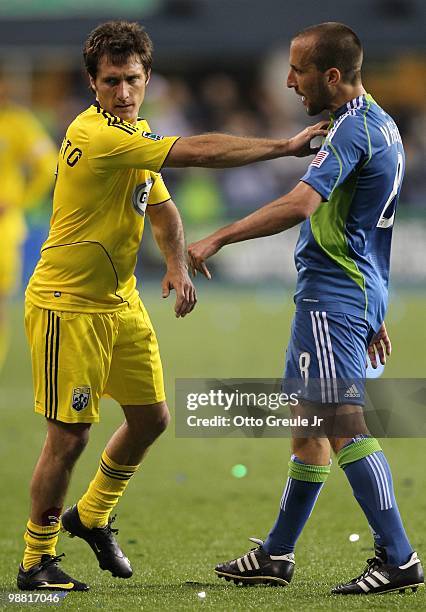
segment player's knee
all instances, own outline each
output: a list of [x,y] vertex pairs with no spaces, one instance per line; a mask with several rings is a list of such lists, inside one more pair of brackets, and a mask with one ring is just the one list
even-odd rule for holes
[[84,450],[88,442],[90,425],[71,425],[59,423],[54,426],[50,426],[48,432],[48,441],[52,452],[57,460],[59,460],[68,465],[75,462]]
[[170,415],[166,402],[148,407],[147,406],[135,407],[125,407],[126,423],[130,433],[133,437],[146,444],[151,444],[165,431],[170,421]]
[[89,433],[87,429],[85,432],[78,435],[70,436],[67,440],[65,445],[63,449],[62,456],[65,462],[70,463],[74,463],[79,457],[85,448],[87,444],[89,437]]
[[292,443],[292,451],[298,459],[308,464],[319,465],[327,465],[330,458],[330,445],[327,438],[319,437],[311,437],[307,438],[293,438]]
[[343,447],[348,445],[352,440],[355,435],[355,433],[353,437],[331,437],[329,438],[330,444],[333,450],[334,454],[338,454],[339,452]]
[[152,424],[151,433],[154,439],[158,438],[167,428],[170,422],[170,414],[166,406],[166,408],[160,412],[155,420]]

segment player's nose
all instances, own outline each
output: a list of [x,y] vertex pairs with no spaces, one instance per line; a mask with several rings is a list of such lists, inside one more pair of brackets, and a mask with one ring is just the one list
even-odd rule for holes
[[297,83],[296,84],[295,74],[293,69],[290,69],[290,70],[287,77],[287,83],[286,83],[288,88],[295,88]]
[[117,97],[121,100],[126,100],[129,96],[129,87],[126,81],[121,81],[119,85],[118,86],[117,93]]

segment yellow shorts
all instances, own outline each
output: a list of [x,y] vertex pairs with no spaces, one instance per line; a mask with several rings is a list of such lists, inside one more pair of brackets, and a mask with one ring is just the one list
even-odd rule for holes
[[54,311],[38,308],[27,299],[25,306],[25,324],[31,352],[35,402],[35,411],[50,419],[68,423],[90,423],[99,421],[99,400],[102,395],[109,395],[122,405],[143,405],[156,403],[165,400],[162,368],[157,339],[149,317],[141,301],[114,313],[78,313]]

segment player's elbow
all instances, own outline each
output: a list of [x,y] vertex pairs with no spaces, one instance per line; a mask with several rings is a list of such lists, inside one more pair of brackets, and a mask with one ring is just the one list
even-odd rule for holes
[[312,214],[312,212],[310,209],[301,207],[297,207],[295,211],[295,216],[300,220],[298,221],[302,222],[306,220],[309,219]]
[[293,207],[294,216],[301,222],[302,222],[308,219],[314,214],[318,207],[321,201],[319,198],[305,198],[301,199],[296,197],[289,205]]
[[291,208],[293,219],[299,223],[308,219],[313,215],[320,205],[322,201],[322,196],[309,185],[301,181],[297,185],[285,198],[287,205]]
[[296,201],[289,204],[292,210],[292,215],[296,222],[300,223],[308,219],[313,213],[316,210],[306,202]]

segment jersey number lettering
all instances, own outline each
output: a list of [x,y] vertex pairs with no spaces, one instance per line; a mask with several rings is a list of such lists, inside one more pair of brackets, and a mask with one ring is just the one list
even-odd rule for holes
[[385,216],[392,204],[393,204],[396,197],[402,180],[403,168],[403,161],[402,154],[398,153],[397,169],[396,172],[393,185],[393,188],[387,200],[383,209],[380,217],[376,227],[384,229],[392,227],[394,222],[395,212],[395,206],[392,214],[389,218]]
[[305,385],[305,387],[307,387],[309,378],[309,368],[311,360],[310,354],[307,352],[302,352],[299,357],[299,364],[301,376],[303,378]]
[[71,149],[72,146],[71,141],[64,139],[61,148],[60,153],[66,162],[70,167],[74,167],[81,157],[83,153],[82,154],[82,150],[76,147]]

